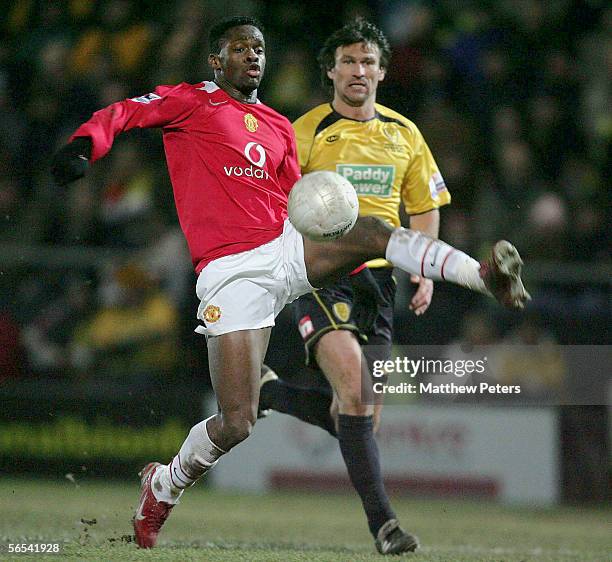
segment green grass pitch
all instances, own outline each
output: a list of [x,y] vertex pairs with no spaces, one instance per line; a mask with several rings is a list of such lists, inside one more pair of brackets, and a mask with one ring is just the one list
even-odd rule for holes
[[[375,553],[358,499],[351,495],[283,493],[257,495],[220,492],[197,486],[187,492],[163,529],[158,546],[152,551],[139,551],[131,540],[131,517],[138,498],[138,480],[123,482],[12,479],[3,475],[0,479],[0,560],[123,560],[256,562],[335,561],[355,562],[385,559]],[[612,559],[611,511],[603,508],[559,508],[550,510],[502,507],[492,503],[395,498],[394,505],[403,524],[420,537],[423,547],[417,554],[406,556],[415,560],[445,562],[590,560],[600,562]],[[8,543],[46,543],[61,542],[61,555],[7,555]]]

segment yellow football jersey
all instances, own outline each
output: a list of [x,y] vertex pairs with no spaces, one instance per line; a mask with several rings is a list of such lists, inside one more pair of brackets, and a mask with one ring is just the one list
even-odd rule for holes
[[[299,160],[302,173],[323,170],[335,171],[349,180],[357,191],[360,207],[360,215],[374,215],[394,226],[400,226],[399,207],[402,202],[408,214],[421,214],[450,203],[451,198],[430,150],[416,125],[401,115],[381,105],[376,103],[376,117],[366,121],[359,121],[346,118],[334,111],[330,103],[314,108],[296,120],[293,124],[296,135]],[[385,265],[384,260],[376,260],[371,266]]]

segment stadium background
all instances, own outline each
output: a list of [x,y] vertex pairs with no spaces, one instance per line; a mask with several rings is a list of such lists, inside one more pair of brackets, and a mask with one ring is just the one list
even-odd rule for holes
[[[53,2],[18,0],[5,9],[0,22],[0,295],[0,469],[9,473],[93,476],[133,472],[142,460],[170,458],[190,424],[199,419],[209,388],[204,340],[192,333],[195,307],[194,276],[177,225],[159,132],[137,130],[119,139],[110,155],[94,167],[86,179],[62,191],[53,186],[48,170],[50,158],[73,130],[95,110],[116,100],[150,92],[156,84],[208,79],[206,36],[209,23],[225,15],[246,14],[258,16],[266,28],[268,67],[259,98],[292,119],[328,98],[321,88],[315,57],[324,38],[347,18],[361,13],[379,24],[390,37],[394,54],[378,100],[414,120],[423,131],[452,193],[454,204],[442,211],[442,238],[480,257],[489,243],[503,236],[515,242],[527,260],[526,279],[534,300],[525,316],[507,313],[462,290],[437,285],[432,308],[417,320],[408,313],[409,283],[401,276],[396,314],[398,344],[511,343],[609,344],[610,308],[609,190],[611,117],[612,9],[602,1],[393,2],[359,1],[341,3],[186,0],[182,1],[70,0]],[[604,501],[610,497],[608,409],[604,406],[561,407],[562,490],[565,501]],[[286,311],[278,320],[267,359],[272,366],[297,381],[304,380],[300,339]]]

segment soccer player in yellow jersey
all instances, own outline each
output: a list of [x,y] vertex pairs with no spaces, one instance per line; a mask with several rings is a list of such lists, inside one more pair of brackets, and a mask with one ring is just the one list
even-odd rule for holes
[[[451,198],[429,148],[415,124],[396,112],[376,103],[377,86],[387,71],[390,55],[389,43],[383,33],[368,21],[358,19],[338,30],[327,39],[319,57],[324,80],[333,87],[333,100],[309,111],[294,123],[301,171],[333,170],[347,178],[358,192],[361,215],[374,215],[394,226],[400,225],[399,210],[402,203],[410,217],[410,227],[437,239],[439,226],[439,207],[450,203]],[[419,541],[400,527],[384,488],[374,431],[380,408],[362,402],[362,377],[370,384],[369,372],[362,376],[362,351],[359,341],[371,344],[363,349],[368,364],[377,359],[388,359],[391,353],[393,309],[395,286],[390,265],[383,258],[368,263],[334,285],[299,298],[296,305],[298,329],[305,343],[308,364],[321,369],[333,389],[333,395],[312,389],[297,389],[275,378],[273,371],[264,377],[260,405],[287,413],[324,428],[337,437],[352,484],[360,496],[377,549],[384,555],[416,550]],[[418,287],[409,306],[418,316],[426,311],[432,299],[433,284],[428,278],[412,276]]]

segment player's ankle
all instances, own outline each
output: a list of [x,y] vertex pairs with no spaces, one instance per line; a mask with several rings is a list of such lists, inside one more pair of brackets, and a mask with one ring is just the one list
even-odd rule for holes
[[151,488],[156,499],[165,503],[174,504],[178,503],[183,491],[172,484],[170,476],[170,465],[164,465],[157,470],[152,479],[151,484]]

